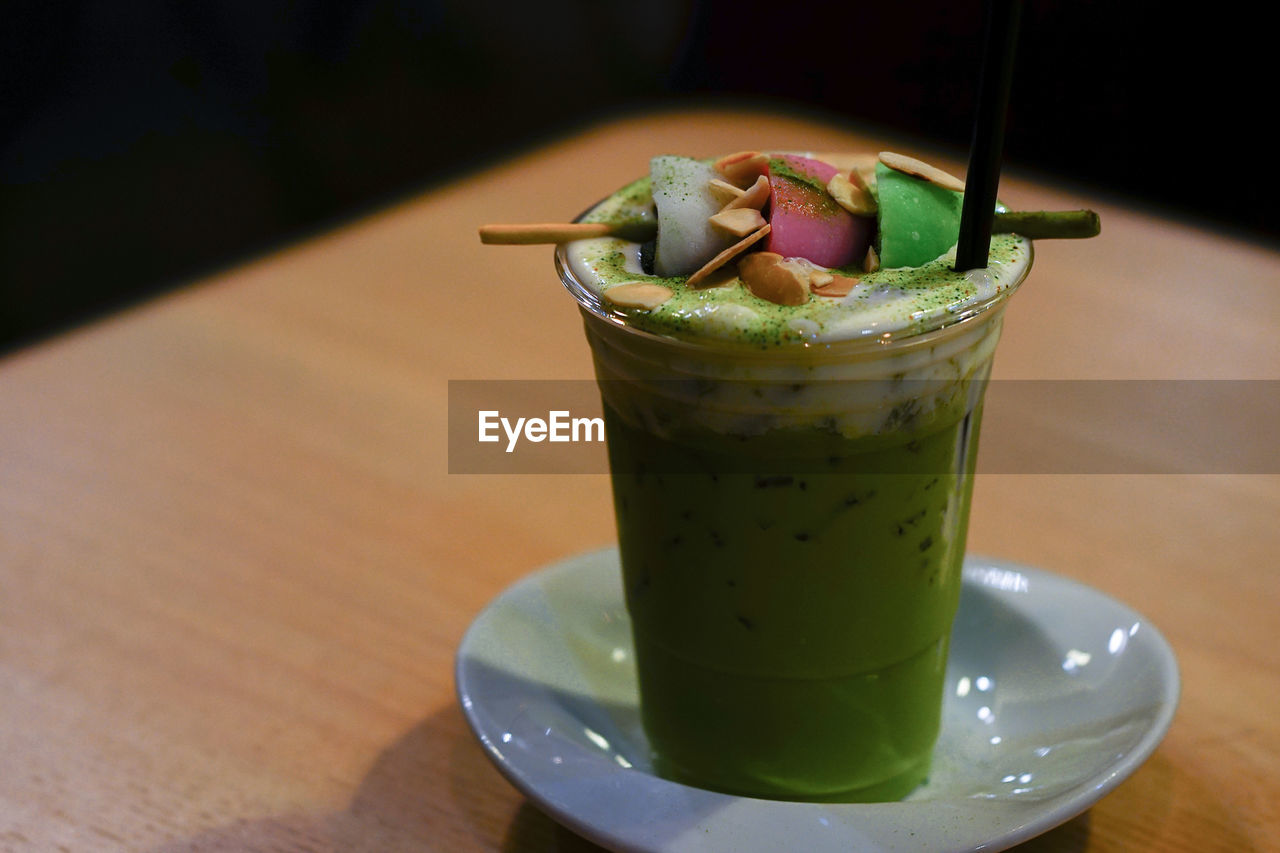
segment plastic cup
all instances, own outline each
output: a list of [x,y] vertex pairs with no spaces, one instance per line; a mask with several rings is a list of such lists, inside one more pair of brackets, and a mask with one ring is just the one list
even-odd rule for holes
[[900,799],[926,780],[939,728],[948,643],[958,599],[984,390],[1007,301],[1020,279],[992,299],[947,319],[948,325],[832,344],[759,349],[673,339],[631,328],[574,277],[562,248],[556,255],[561,278],[580,303],[603,401],[626,604],[632,623],[642,719],[658,774],[695,786],[743,796],[796,800],[865,802]]

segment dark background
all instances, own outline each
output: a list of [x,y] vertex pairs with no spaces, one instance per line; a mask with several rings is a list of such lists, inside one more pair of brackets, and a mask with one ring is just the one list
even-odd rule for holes
[[[980,0],[834,3],[707,0],[491,2],[456,0],[244,0],[183,4],[154,0],[9,0],[0,34],[0,352],[462,173],[610,114],[672,104],[734,103],[797,111],[955,146],[967,146],[981,43]],[[1005,161],[1057,181],[1098,191],[1255,241],[1277,243],[1280,224],[1264,205],[1280,187],[1271,160],[1276,75],[1263,26],[1234,11],[1099,0],[1028,0],[1025,5]]]

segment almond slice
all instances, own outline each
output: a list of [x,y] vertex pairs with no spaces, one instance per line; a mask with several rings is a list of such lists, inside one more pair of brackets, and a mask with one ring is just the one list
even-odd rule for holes
[[729,206],[736,200],[744,195],[744,190],[734,185],[719,179],[713,179],[708,182],[708,190],[713,197],[723,205]]
[[674,295],[672,290],[665,286],[652,283],[634,281],[615,285],[602,292],[603,298],[607,301],[620,307],[651,310],[666,302]]
[[829,284],[835,280],[835,275],[823,269],[815,269],[810,270],[808,277],[810,288],[814,290]]
[[870,172],[856,168],[851,168],[845,173],[850,182],[855,186],[866,192],[871,193],[870,187],[874,181],[874,161],[872,161]]
[[735,199],[726,204],[725,209],[752,208],[760,211],[769,200],[771,189],[769,178],[765,174],[761,174],[750,188],[744,191]]
[[820,286],[814,286],[811,279],[810,290],[817,295],[825,297],[842,297],[848,295],[854,287],[861,283],[859,279],[851,277],[835,275],[831,277],[830,281]]
[[766,155],[756,151],[743,151],[723,157],[714,164],[714,168],[730,182],[742,187],[747,187],[756,182],[758,177],[767,173],[769,159]]
[[809,298],[809,271],[800,265],[787,263],[780,254],[769,252],[758,252],[748,256],[739,262],[739,276],[753,295],[779,305],[792,306],[804,304]]
[[764,226],[766,222],[758,209],[749,208],[728,208],[708,218],[710,223],[720,229],[739,237],[743,237]]
[[874,175],[875,167],[878,157],[874,154],[863,152],[854,153],[850,152],[815,152],[808,156],[832,166],[843,172],[855,171],[864,176]]
[[[838,204],[847,211],[855,215],[864,216],[872,216],[876,214],[877,204],[871,194],[864,186],[860,186],[850,179],[850,175],[842,173],[836,173],[827,184],[827,191]],[[851,175],[857,175],[855,170]]]
[[747,150],[745,151],[739,151],[722,157],[715,161],[713,167],[718,171],[723,172],[725,167],[759,155],[761,152],[754,150]]
[[711,273],[723,266],[769,233],[772,228],[767,222],[763,227],[748,235],[738,242],[722,251],[696,271],[688,278],[687,283],[689,287],[694,288],[705,285],[703,283]]
[[880,268],[880,262],[878,254],[873,246],[869,246],[863,263],[863,269],[867,272],[877,272]]
[[732,262],[710,272],[710,273],[699,281],[697,289],[702,290],[730,285],[739,281],[737,268]]
[[885,151],[879,153],[879,161],[889,168],[927,181],[943,188],[958,192],[963,192],[965,187],[964,182],[952,175],[927,163],[905,155]]

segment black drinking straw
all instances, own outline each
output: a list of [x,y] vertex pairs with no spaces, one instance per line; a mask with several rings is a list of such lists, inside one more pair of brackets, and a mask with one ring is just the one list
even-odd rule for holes
[[987,266],[1000,173],[1007,107],[1012,81],[1015,49],[1022,4],[1021,0],[988,0],[986,7],[985,43],[957,248],[955,269],[960,272]]

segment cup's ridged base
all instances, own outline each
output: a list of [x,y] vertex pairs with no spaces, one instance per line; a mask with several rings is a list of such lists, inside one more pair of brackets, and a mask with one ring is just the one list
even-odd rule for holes
[[901,662],[879,670],[831,678],[782,678],[716,671],[685,660],[658,645],[637,638],[642,716],[659,774],[675,780],[736,795],[775,799],[841,802],[869,802],[901,799],[925,780],[940,725],[941,693],[947,653],[946,636]]

